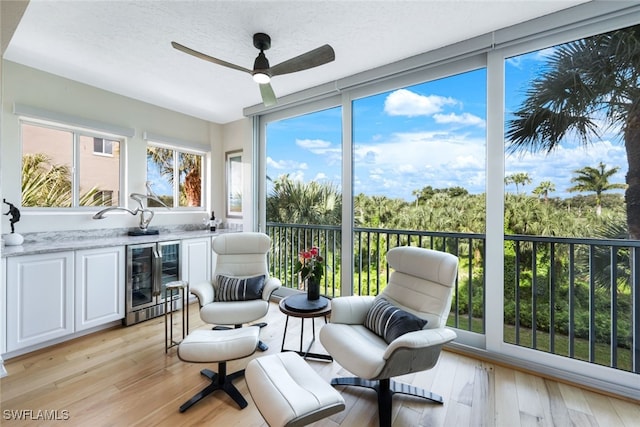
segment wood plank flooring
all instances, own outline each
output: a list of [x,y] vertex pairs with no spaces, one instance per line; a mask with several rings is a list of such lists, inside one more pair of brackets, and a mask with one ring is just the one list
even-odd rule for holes
[[[199,373],[200,369],[218,367],[179,361],[174,348],[164,355],[164,317],[129,327],[114,328],[6,361],[8,376],[0,380],[1,425],[6,426],[189,426],[194,425],[259,427],[266,426],[250,396],[244,379],[236,380],[236,384],[250,405],[242,411],[223,393],[215,392],[181,415],[177,408],[208,383]],[[444,351],[435,369],[401,377],[405,382],[434,391],[444,397],[444,406],[397,394],[393,401],[393,426],[522,426],[637,426],[640,419],[640,406],[632,402],[617,399],[457,354]],[[318,427],[353,426],[378,426],[376,395],[372,390],[350,387],[339,387],[347,403],[344,411],[313,424]],[[266,318],[268,325],[261,330],[261,339],[271,347],[266,354],[280,352],[285,318],[273,302]],[[336,376],[350,375],[336,363],[308,360],[309,364],[327,381]],[[300,319],[291,317],[285,347],[291,350],[299,347]],[[190,325],[192,330],[209,328],[199,320],[196,303],[190,306]],[[228,363],[228,373],[245,368],[248,358]],[[311,336],[310,320],[305,320],[305,334],[308,341]],[[325,352],[317,339],[312,348],[313,352]],[[174,316],[175,330],[179,335],[178,316]],[[322,319],[316,319],[316,333],[323,323]],[[257,352],[249,358],[262,357],[266,353]],[[45,418],[58,418],[50,422]]]

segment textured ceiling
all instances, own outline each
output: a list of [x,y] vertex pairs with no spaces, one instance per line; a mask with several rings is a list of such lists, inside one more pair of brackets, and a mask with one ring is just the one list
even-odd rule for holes
[[91,1],[31,0],[23,17],[4,55],[6,59],[172,110],[218,123],[226,123],[241,118],[243,108],[262,102],[258,88],[249,75],[194,58],[172,48],[170,42],[175,41],[216,57],[251,69],[258,51],[252,46],[252,34],[264,31],[272,37],[272,48],[265,52],[272,66],[328,42],[337,54],[334,62],[314,69],[274,78],[272,82],[276,95],[282,96],[531,19],[584,2],[580,0],[529,1],[509,0],[334,1]]

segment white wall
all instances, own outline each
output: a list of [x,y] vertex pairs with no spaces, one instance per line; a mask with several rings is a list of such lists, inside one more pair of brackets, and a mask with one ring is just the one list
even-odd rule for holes
[[[233,223],[242,224],[243,230],[247,231],[252,230],[253,218],[253,192],[252,188],[251,165],[253,161],[252,144],[252,121],[249,117],[233,122],[224,125],[222,135],[223,145],[222,162],[219,167],[225,170],[225,152],[242,150],[243,178],[243,218],[232,218],[228,219],[228,223]],[[226,209],[224,200],[225,196],[224,177],[223,178],[221,192],[223,195],[222,205],[223,209],[221,213]]]
[[[151,226],[192,223],[201,224],[204,213],[214,210],[222,214],[224,209],[224,144],[222,139],[228,135],[232,146],[242,146],[245,135],[242,131],[245,121],[223,126],[161,108],[8,61],[3,61],[2,66],[2,115],[0,165],[2,188],[1,197],[18,206],[21,198],[21,160],[19,119],[13,112],[13,104],[17,103],[74,117],[135,129],[135,135],[127,140],[124,152],[126,160],[126,178],[125,195],[134,192],[144,193],[146,176],[146,143],[143,139],[143,132],[147,132],[197,144],[212,152],[212,165],[221,165],[212,169],[212,175],[206,176],[209,202],[203,210],[196,212],[157,211]],[[139,219],[127,213],[113,213],[101,221],[93,220],[92,216],[97,210],[78,212],[45,211],[23,208],[20,221],[16,225],[16,232],[23,233],[45,231],[135,227]],[[6,233],[10,231],[8,217],[3,214],[1,232]]]

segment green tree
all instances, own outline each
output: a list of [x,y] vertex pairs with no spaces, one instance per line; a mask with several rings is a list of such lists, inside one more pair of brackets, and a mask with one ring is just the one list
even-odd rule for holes
[[[179,152],[178,167],[178,172],[180,177],[184,176],[184,180],[180,187],[180,206],[201,206],[201,156],[195,154]],[[159,147],[147,146],[147,159],[153,162],[159,167],[160,173],[168,182],[173,184],[174,178],[174,150]],[[149,206],[160,206],[160,205],[148,200]],[[173,205],[173,201],[163,200],[169,206]]]
[[333,184],[324,184],[313,181],[307,183],[292,180],[288,175],[284,175],[273,181],[273,188],[267,200],[267,220],[271,222],[284,223],[337,225],[341,223],[341,194]]
[[531,178],[529,176],[526,172],[521,172],[508,175],[505,179],[505,184],[509,185],[510,184],[514,184],[516,187],[516,193],[519,193],[519,186],[521,185],[523,186],[532,182]]
[[640,240],[640,24],[558,46],[549,58],[542,74],[531,82],[522,105],[514,114],[516,118],[508,122],[506,135],[510,152],[527,151],[535,152],[542,151],[551,152],[563,142],[572,140],[567,135],[576,135],[584,146],[600,138],[598,123],[602,120],[612,127],[620,127],[626,150],[628,165],[626,198],[627,208],[627,221],[630,238]]
[[624,189],[627,185],[616,183],[610,183],[609,180],[619,169],[619,167],[614,167],[607,170],[604,163],[600,162],[597,168],[586,166],[573,172],[578,175],[574,177],[570,181],[577,184],[566,190],[570,192],[594,192],[596,196],[595,202],[596,204],[596,212],[597,216],[601,216],[602,210],[602,193],[609,190],[616,189]]
[[[23,154],[22,163],[22,180],[21,185],[22,195],[21,206],[26,207],[72,207],[72,182],[69,167],[62,165],[52,165],[48,156],[42,153]],[[97,187],[93,187],[80,196],[79,202],[80,206],[94,206],[99,205],[99,201],[94,196],[100,191]]]
[[554,184],[550,181],[542,181],[532,192],[533,194],[544,199],[545,202],[548,202],[548,196],[550,192],[554,192],[556,189]]

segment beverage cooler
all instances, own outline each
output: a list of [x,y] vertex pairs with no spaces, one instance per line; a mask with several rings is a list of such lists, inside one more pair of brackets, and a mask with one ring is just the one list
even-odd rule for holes
[[[180,241],[168,241],[166,242],[140,244],[127,246],[127,265],[126,314],[124,321],[125,325],[130,325],[163,315],[164,311],[166,294],[166,284],[173,281],[180,280]],[[168,306],[174,309],[180,308],[179,295],[174,295],[174,301]]]

